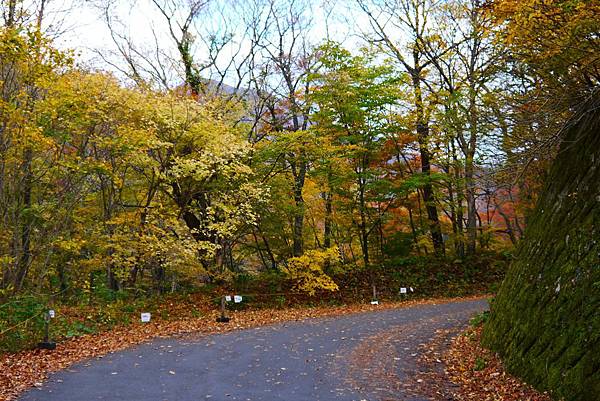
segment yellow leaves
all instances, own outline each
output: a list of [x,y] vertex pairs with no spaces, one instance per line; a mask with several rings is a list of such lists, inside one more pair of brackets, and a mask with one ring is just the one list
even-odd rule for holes
[[597,56],[597,50],[600,45],[600,6],[598,2],[579,0],[570,1],[552,0],[499,0],[492,4],[492,14],[504,28],[503,35],[504,44],[510,45],[516,55],[549,80],[564,79],[581,79],[578,74],[594,76],[599,79],[597,71],[600,61]]
[[[254,172],[248,164],[250,149],[239,121],[243,114],[243,106],[219,98],[198,100],[172,93],[124,87],[110,74],[91,73],[71,68],[68,64],[69,55],[56,52],[40,34],[0,30],[0,63],[15,68],[0,69],[0,80],[6,90],[0,100],[0,121],[6,146],[1,156],[6,173],[1,177],[13,194],[20,194],[29,168],[34,179],[33,201],[40,208],[27,207],[28,219],[36,224],[32,232],[40,237],[34,239],[36,251],[51,253],[54,260],[71,265],[73,280],[79,280],[92,270],[109,269],[124,281],[132,271],[159,269],[184,277],[203,270],[201,263],[215,256],[223,241],[239,234],[240,228],[256,222],[255,206],[267,197],[267,190],[254,183]],[[191,231],[181,217],[185,210],[195,214],[201,222],[198,232]],[[1,230],[0,239],[14,237],[12,230]],[[15,195],[13,206],[19,209],[21,200]],[[20,227],[17,221],[9,227]]]
[[295,283],[295,289],[313,295],[319,290],[337,291],[339,286],[323,271],[326,264],[332,265],[339,262],[339,254],[337,248],[331,248],[326,250],[313,250],[307,251],[301,256],[288,259],[287,266],[283,269]]
[[63,252],[76,253],[80,252],[83,247],[87,244],[86,240],[79,238],[72,238],[70,239],[60,239],[55,242],[54,241],[54,245]]
[[123,213],[110,221],[114,228],[114,232],[106,237],[107,242],[105,251],[108,257],[105,261],[111,269],[119,274],[121,280],[126,280],[134,269],[141,271],[162,268],[165,272],[183,277],[196,275],[204,270],[197,257],[205,244],[196,242],[178,219],[174,218],[166,218],[158,213],[147,216],[147,222],[140,227],[139,215],[133,213]]

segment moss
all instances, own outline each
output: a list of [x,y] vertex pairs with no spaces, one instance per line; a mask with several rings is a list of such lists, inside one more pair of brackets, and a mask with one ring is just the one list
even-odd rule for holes
[[509,270],[492,305],[489,321],[484,330],[483,342],[502,356],[509,371],[520,376],[541,390],[549,390],[556,398],[571,401],[600,401],[600,185],[600,116],[588,113],[568,130],[554,165],[550,172],[546,186]]

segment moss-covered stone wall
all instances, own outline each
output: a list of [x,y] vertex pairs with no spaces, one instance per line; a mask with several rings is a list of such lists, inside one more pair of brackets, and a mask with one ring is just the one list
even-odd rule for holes
[[491,307],[491,316],[484,332],[484,343],[501,355],[508,370],[540,389],[550,390],[556,400],[600,401],[600,102],[595,102],[573,125],[566,133],[558,155],[550,172],[546,186],[517,251],[516,257]]

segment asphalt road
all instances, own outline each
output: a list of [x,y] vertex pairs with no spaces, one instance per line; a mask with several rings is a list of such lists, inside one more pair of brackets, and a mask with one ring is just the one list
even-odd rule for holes
[[335,400],[350,401],[425,400],[408,391],[413,383],[419,344],[427,343],[435,334],[436,330],[464,325],[472,315],[487,308],[486,301],[465,301],[445,304],[416,306],[410,308],[369,312],[333,318],[320,318],[191,339],[176,338],[160,340],[75,365],[69,369],[52,375],[42,387],[29,390],[19,399],[23,401],[90,401],[94,400],[197,401],[211,400],[218,401],[238,400],[243,401],[322,401]]

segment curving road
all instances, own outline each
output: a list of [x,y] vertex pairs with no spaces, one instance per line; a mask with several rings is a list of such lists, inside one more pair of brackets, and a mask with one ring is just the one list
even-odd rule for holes
[[428,342],[438,330],[465,325],[472,315],[487,308],[487,302],[476,300],[363,313],[333,318],[320,318],[191,339],[164,339],[75,365],[69,369],[52,375],[42,387],[30,390],[21,396],[22,401],[154,400],[161,401],[215,400],[266,401],[325,401],[334,400],[351,401],[426,400],[409,391],[413,384],[419,345]]

